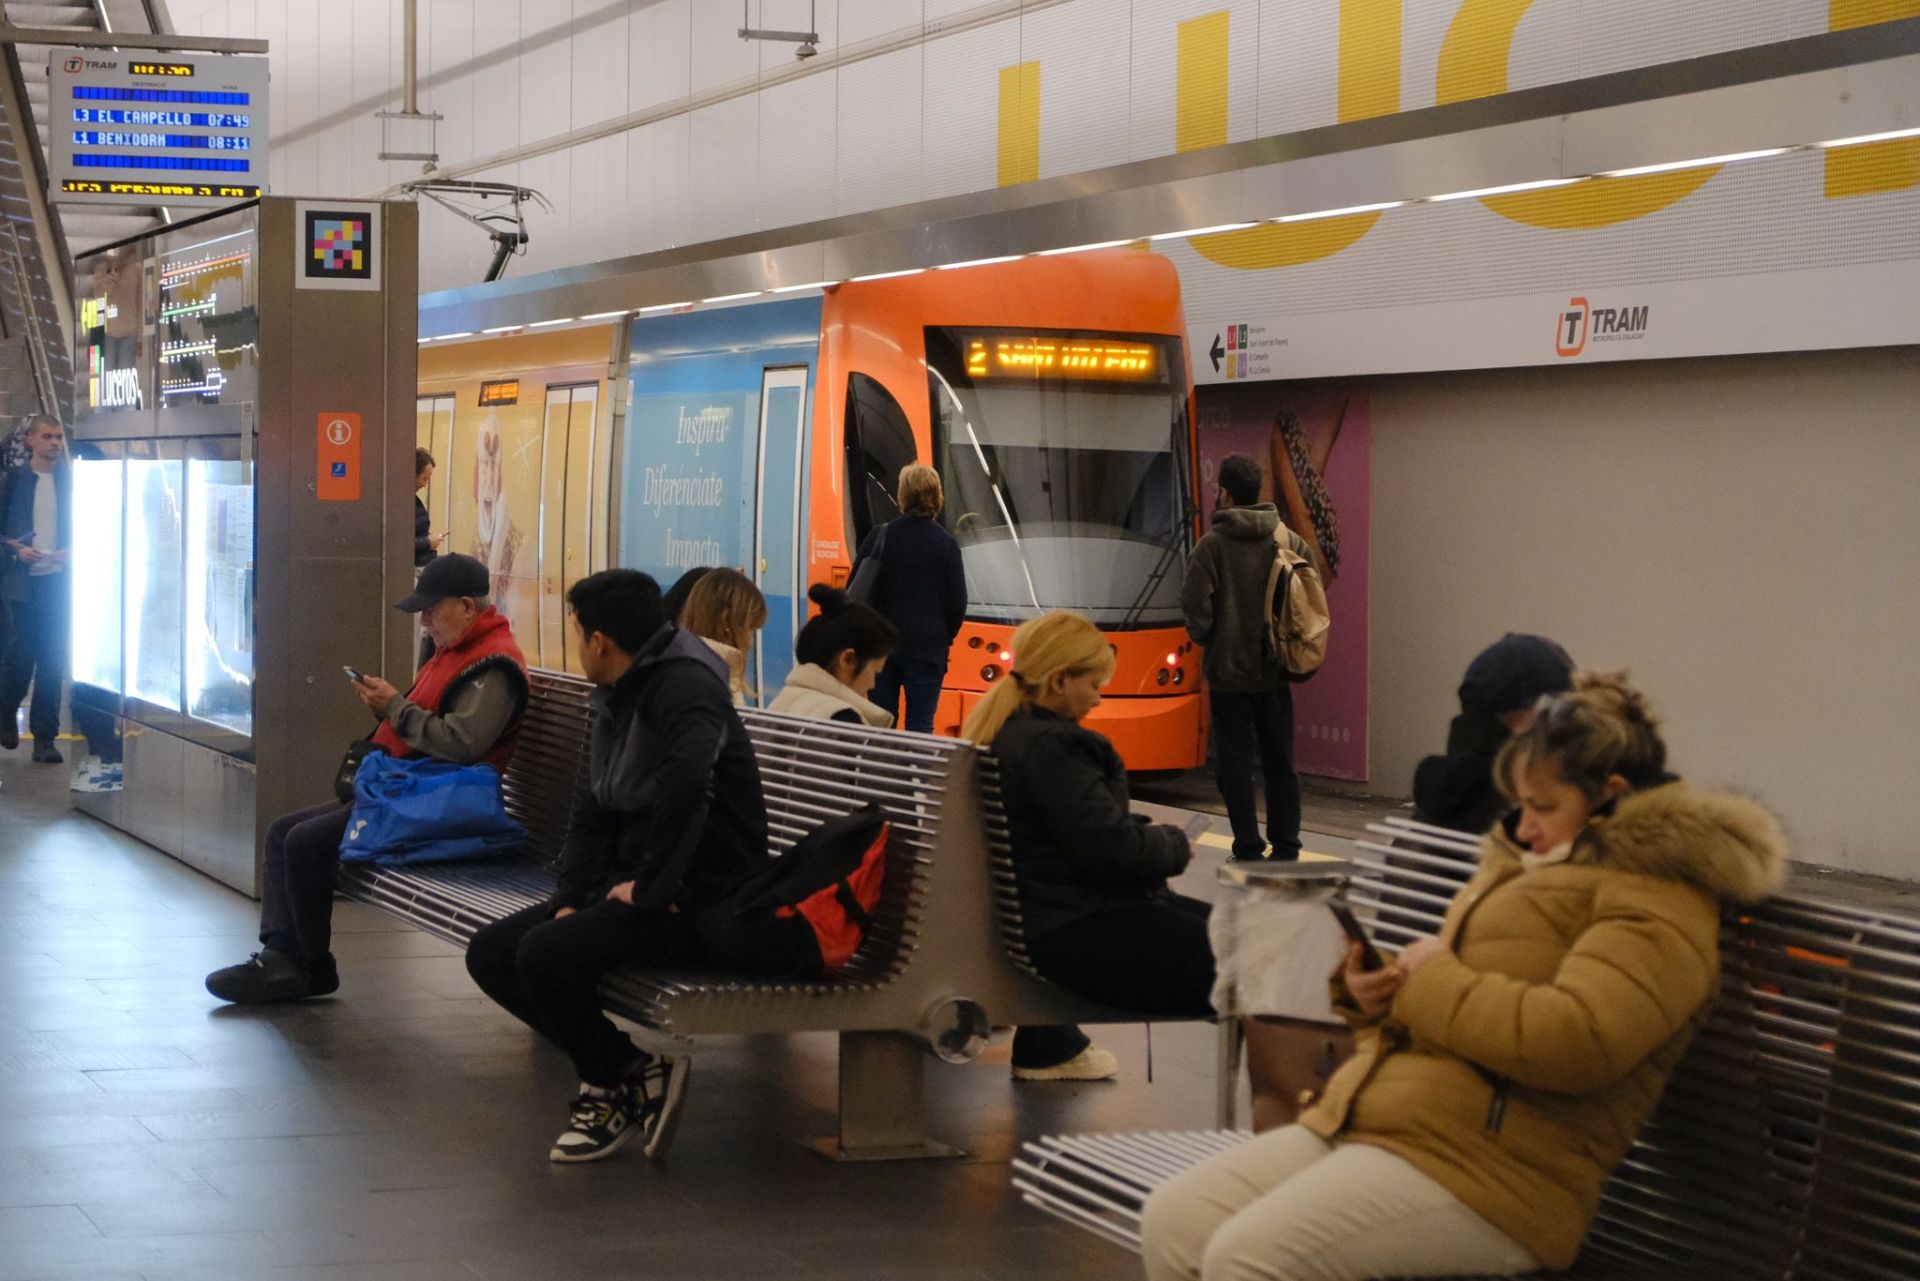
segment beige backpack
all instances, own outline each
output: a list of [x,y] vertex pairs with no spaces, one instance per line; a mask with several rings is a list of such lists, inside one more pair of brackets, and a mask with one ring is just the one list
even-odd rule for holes
[[1268,614],[1266,638],[1270,653],[1276,655],[1291,681],[1304,681],[1313,675],[1325,661],[1330,627],[1330,613],[1324,585],[1315,565],[1292,549],[1290,533],[1283,522],[1274,533],[1276,556],[1269,571],[1267,585]]

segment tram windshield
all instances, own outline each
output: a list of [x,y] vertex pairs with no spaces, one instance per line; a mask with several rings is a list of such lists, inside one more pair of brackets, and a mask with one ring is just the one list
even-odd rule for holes
[[1054,609],[1073,609],[1107,630],[1178,625],[1181,581],[1191,532],[1186,372],[1177,340],[1166,337],[1067,331],[929,328],[926,333],[935,459],[947,495],[942,520],[962,547],[972,617],[1016,623]]

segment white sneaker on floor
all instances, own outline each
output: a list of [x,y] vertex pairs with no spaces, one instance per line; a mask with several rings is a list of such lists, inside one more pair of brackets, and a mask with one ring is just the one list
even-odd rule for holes
[[1118,1074],[1119,1066],[1116,1056],[1110,1052],[1090,1045],[1073,1058],[1052,1066],[1036,1068],[1013,1067],[1013,1078],[1020,1081],[1097,1081],[1114,1079]]

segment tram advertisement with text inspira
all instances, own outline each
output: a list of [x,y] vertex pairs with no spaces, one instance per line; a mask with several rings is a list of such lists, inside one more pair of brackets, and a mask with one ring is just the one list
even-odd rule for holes
[[[901,466],[927,460],[941,473],[948,500],[941,519],[962,546],[969,614],[952,652],[935,729],[954,735],[975,701],[1012,669],[1011,637],[1020,622],[1057,607],[1081,611],[1110,634],[1119,667],[1090,723],[1110,735],[1131,769],[1189,769],[1206,759],[1199,653],[1184,636],[1178,593],[1198,522],[1191,392],[1177,277],[1162,257],[1123,248],[838,285],[817,296],[635,318],[628,355],[631,396],[619,420],[605,381],[613,329],[581,328],[434,345],[421,350],[421,440],[443,465],[428,500],[433,528],[452,531],[451,549],[511,553],[498,593],[539,665],[574,668],[563,617],[564,589],[583,574],[614,563],[644,570],[667,584],[692,565],[737,565],[755,578],[769,602],[769,621],[749,662],[748,681],[764,703],[785,680],[810,581],[847,582],[861,539],[898,512],[892,495]],[[517,405],[481,404],[481,385],[517,391]]]

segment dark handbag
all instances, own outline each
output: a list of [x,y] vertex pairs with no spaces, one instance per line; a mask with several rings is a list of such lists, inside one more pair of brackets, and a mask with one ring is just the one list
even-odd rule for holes
[[880,527],[879,535],[872,553],[860,562],[846,590],[847,599],[853,603],[871,606],[877,593],[889,524]]
[[355,800],[355,780],[362,762],[371,753],[383,751],[372,739],[361,739],[350,744],[339,767],[332,787],[337,800],[350,804]]

